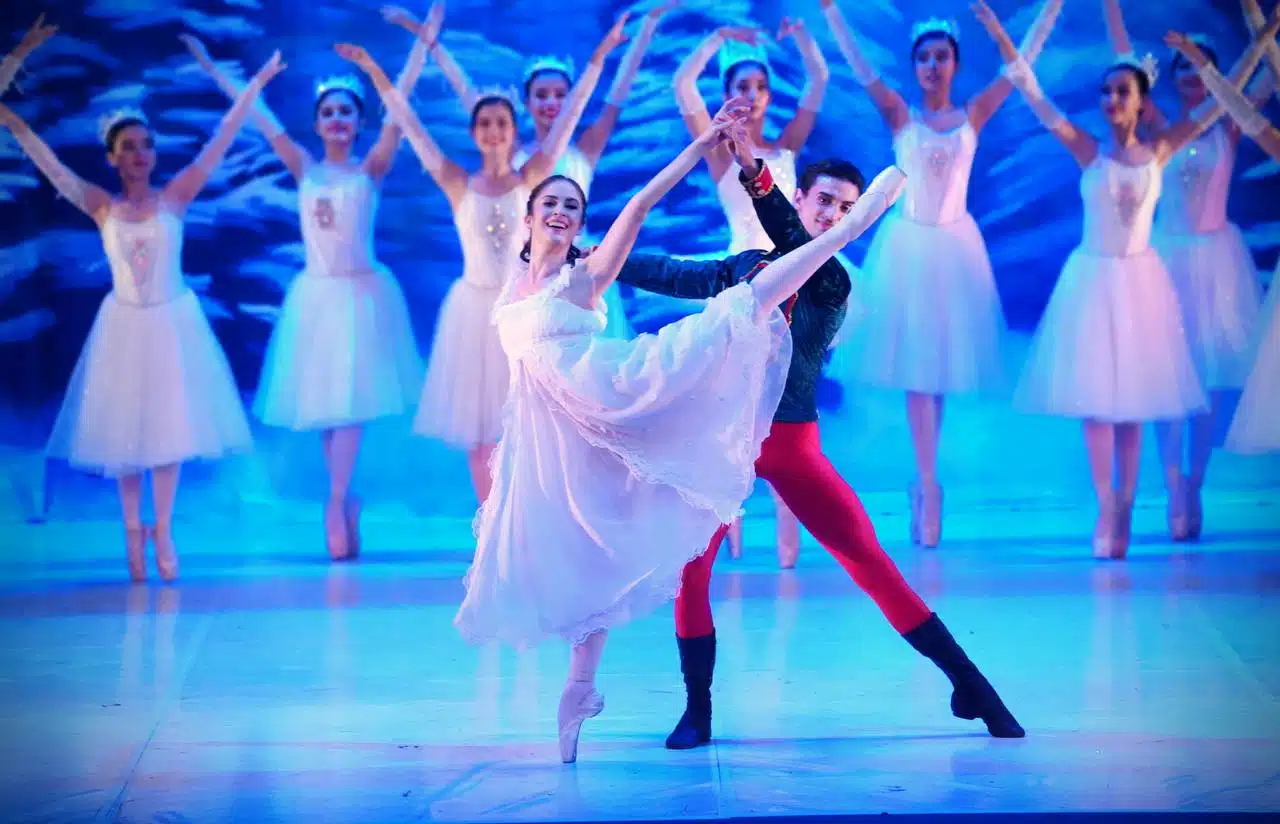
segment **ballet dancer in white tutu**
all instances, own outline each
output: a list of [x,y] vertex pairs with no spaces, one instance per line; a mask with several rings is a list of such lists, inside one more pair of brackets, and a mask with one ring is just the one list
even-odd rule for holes
[[[122,191],[118,197],[83,179],[63,164],[47,144],[13,111],[0,104],[0,120],[62,197],[94,220],[100,230],[112,277],[112,289],[103,301],[73,373],[47,445],[48,454],[81,469],[116,477],[121,501],[130,578],[137,583],[146,579],[146,545],[152,538],[158,572],[166,582],[178,578],[178,560],[172,532],[172,519],[182,463],[195,458],[214,459],[251,447],[250,430],[231,370],[193,291],[186,285],[181,266],[184,214],[226,154],[264,85],[284,67],[277,52],[251,79],[195,160],[161,188],[153,188],[152,177],[157,161],[154,135],[145,115],[137,109],[120,109],[105,116],[99,125],[109,164],[119,173]],[[142,480],[149,471],[156,523],[149,528],[141,520]]]
[[[779,189],[790,199],[794,197],[797,182],[796,159],[815,127],[830,73],[820,48],[801,20],[784,18],[776,38],[781,41],[791,36],[799,50],[807,77],[793,116],[776,140],[765,139],[763,131],[773,100],[772,71],[760,32],[750,27],[723,26],[705,37],[678,67],[673,84],[678,107],[691,137],[703,134],[712,119],[696,83],[713,56],[717,57],[720,90],[723,100],[741,96],[751,103],[746,126],[758,157],[767,164]],[[731,232],[728,254],[733,255],[749,249],[771,250],[775,245],[761,224],[744,189],[730,171],[735,167],[730,156],[722,147],[709,152],[705,160]],[[797,560],[800,542],[800,522],[770,486],[776,514],[777,554],[781,568],[793,568]],[[731,558],[742,556],[742,522],[736,518],[728,532]],[[777,420],[788,421],[785,413]]]
[[[866,89],[892,134],[896,163],[908,173],[908,192],[878,228],[866,258],[859,322],[845,342],[840,360],[855,381],[906,392],[906,411],[916,456],[917,478],[909,487],[911,540],[928,548],[941,541],[943,493],[937,475],[937,456],[946,395],[996,390],[1005,383],[1000,347],[1005,323],[984,238],[967,207],[968,187],[979,134],[1013,90],[1008,81],[1000,76],[959,107],[951,99],[953,81],[960,62],[959,29],[954,21],[932,18],[912,25],[910,54],[922,96],[920,107],[910,105],[883,78],[858,47],[853,31],[834,2],[823,0],[824,12],[840,50],[852,69],[855,80]],[[1047,0],[1020,50],[1030,63],[1036,59],[1055,22],[1062,0]]]
[[[508,261],[516,256],[520,244],[519,217],[531,187],[549,175],[567,146],[600,76],[606,56],[625,39],[623,28],[629,15],[623,14],[596,48],[545,142],[520,166],[513,165],[517,96],[513,89],[483,89],[477,92],[470,110],[471,134],[482,157],[481,169],[473,174],[443,154],[401,95],[389,86],[379,88],[391,114],[414,128],[407,138],[423,165],[449,200],[463,251],[464,273],[451,287],[441,307],[414,429],[415,434],[437,438],[467,451],[471,477],[478,501],[487,497],[490,480],[489,458],[501,432],[501,409],[507,393],[509,368],[496,332],[489,321],[494,302],[509,273]],[[387,83],[385,75],[361,48],[342,46],[338,51],[370,74],[375,84]],[[438,39],[432,38],[433,50],[438,52]]]
[[[642,61],[662,16],[677,4],[672,0],[649,10],[623,55],[599,117],[566,146],[553,171],[571,178],[589,194],[596,167],[605,148],[616,127]],[[567,103],[575,80],[573,59],[545,56],[530,61],[521,80],[524,105],[532,117],[535,129],[535,140],[519,146],[512,161],[515,167],[521,167],[533,156],[541,145],[547,145],[554,125]],[[469,110],[474,104],[477,93],[466,73],[453,58],[444,45],[437,41],[431,55],[460,99]],[[628,338],[633,332],[626,316],[620,292],[616,284],[604,294],[608,310],[608,322],[605,335]],[[392,21],[415,31],[418,24],[412,15],[397,7],[389,7],[383,12]],[[584,238],[583,245],[592,243]]]
[[743,140],[744,101],[733,99],[684,151],[629,201],[594,252],[584,260],[574,244],[588,211],[585,195],[573,180],[555,175],[531,192],[524,221],[529,238],[493,316],[511,365],[512,388],[504,414],[504,433],[494,460],[494,488],[477,515],[477,553],[465,580],[467,593],[454,624],[473,644],[496,640],[527,646],[556,635],[573,644],[569,677],[557,712],[562,761],[575,761],[581,723],[604,708],[593,681],[608,630],[648,612],[676,596],[684,564],[702,553],[710,536],[738,513],[754,482],[754,464],[782,393],[790,357],[790,331],[779,307],[828,259],[865,229],[895,197],[903,176],[895,169],[879,176],[850,214],[830,231],[763,268],[756,277],[709,300],[703,311],[631,340],[605,338],[602,293],[616,277],[649,210],[731,129]]
[[[1277,267],[1260,320],[1255,359],[1226,438],[1226,448],[1248,454],[1280,451],[1280,287],[1280,266]],[[1211,60],[1195,42],[1180,33],[1171,33],[1166,41],[1195,66],[1207,88],[1225,107],[1242,132],[1250,137],[1273,159],[1280,161],[1280,131],[1265,118],[1235,84],[1221,75]],[[1266,28],[1262,30],[1245,58],[1265,52],[1274,71],[1280,72],[1280,50],[1276,49],[1274,38],[1280,25],[1280,6],[1277,6]]]
[[[1211,412],[1182,421],[1160,421],[1156,425],[1168,496],[1167,519],[1171,537],[1177,541],[1199,539],[1203,522],[1201,491],[1212,451],[1216,418],[1226,402],[1227,391],[1242,388],[1252,360],[1252,344],[1260,303],[1257,270],[1240,230],[1227,219],[1226,208],[1241,130],[1229,118],[1215,124],[1176,154],[1167,166],[1152,242],[1172,275],[1183,312],[1183,323],[1202,385],[1210,394]],[[1193,65],[1176,52],[1171,67],[1183,119],[1205,101],[1207,92]],[[1118,0],[1104,0],[1108,29],[1115,52],[1122,57],[1134,56]],[[1270,97],[1275,84],[1269,71],[1259,73],[1248,97],[1258,105]],[[1168,122],[1153,102],[1146,111],[1152,135],[1168,127]],[[1217,65],[1217,55],[1207,40],[1197,36],[1196,41],[1210,61]],[[1243,1],[1261,16],[1255,0]]]
[[[421,389],[422,365],[402,290],[390,272],[374,255],[373,234],[382,183],[392,167],[402,136],[392,120],[385,118],[376,142],[362,159],[355,156],[355,144],[366,118],[367,103],[361,81],[349,74],[324,78],[314,86],[314,130],[323,143],[323,155],[318,159],[286,132],[278,119],[260,100],[253,119],[299,184],[299,216],[305,251],[305,268],[289,285],[266,354],[253,410],[265,424],[297,431],[319,431],[330,482],[323,518],[327,551],[334,561],[353,559],[360,553],[359,501],[350,488],[366,423],[407,412]],[[428,41],[417,39],[398,82],[405,93],[412,89],[425,63]],[[186,40],[194,56],[228,94],[235,94],[235,79],[214,64],[198,40]]]
[[50,38],[56,31],[56,27],[44,23],[43,13],[25,34],[23,38],[13,51],[0,60],[0,95],[7,91],[14,82],[26,58]]
[[1164,166],[1215,116],[1208,102],[1148,142],[1137,136],[1142,108],[1148,102],[1151,79],[1148,66],[1123,61],[1109,67],[1102,77],[1099,105],[1109,127],[1107,137],[1099,141],[1071,122],[1044,95],[1027,61],[1018,55],[996,16],[980,2],[976,13],[1006,57],[1005,72],[1042,124],[1068,148],[1083,170],[1081,184],[1084,213],[1083,239],[1065,263],[1037,332],[1016,392],[1016,403],[1027,411],[1082,419],[1099,513],[1092,542],[1096,558],[1123,558],[1128,550],[1143,422],[1181,419],[1208,407],[1182,325],[1181,311],[1171,276],[1150,243],[1155,207],[1160,195]]

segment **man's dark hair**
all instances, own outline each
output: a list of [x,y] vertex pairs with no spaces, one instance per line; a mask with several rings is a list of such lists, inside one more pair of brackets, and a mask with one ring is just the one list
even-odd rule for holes
[[864,176],[854,164],[838,158],[831,158],[818,161],[810,164],[804,168],[798,180],[797,189],[802,192],[808,192],[820,175],[849,182],[856,186],[860,194],[865,191],[866,183]]

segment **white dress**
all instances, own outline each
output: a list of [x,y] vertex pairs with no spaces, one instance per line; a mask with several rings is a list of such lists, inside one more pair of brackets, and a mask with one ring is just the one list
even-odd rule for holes
[[511,387],[502,439],[493,457],[494,486],[476,517],[477,553],[465,579],[466,597],[454,621],[463,636],[475,644],[497,639],[523,646],[557,635],[573,642],[646,613],[676,596],[685,564],[701,554],[719,525],[734,519],[752,488],[755,463],[783,390],[792,350],[788,326],[778,310],[761,322],[752,286],[742,283],[708,300],[701,312],[630,340],[603,337],[604,312],[584,309],[559,296],[573,275],[568,266],[538,293],[501,304],[493,316],[511,364]]
[[1165,171],[1163,192],[1157,212],[1153,242],[1170,272],[1181,304],[1185,330],[1202,384],[1206,390],[1241,388],[1251,363],[1253,336],[1259,310],[1258,273],[1239,229],[1227,220],[1226,209],[1235,153],[1225,127],[1216,126],[1176,154]]
[[[595,169],[585,154],[575,145],[571,144],[560,157],[552,173],[562,175],[575,181],[589,198]],[[608,322],[604,335],[612,337],[629,337],[635,334],[627,319],[624,306],[618,284],[614,283],[603,293],[607,309]],[[525,145],[519,148],[513,159],[513,166],[518,169],[531,157],[537,147]],[[594,244],[596,242],[587,234],[578,236],[577,244],[581,249]]]
[[441,440],[457,448],[466,449],[497,442],[502,428],[502,409],[507,393],[509,367],[496,331],[491,322],[492,311],[527,235],[523,222],[530,190],[521,185],[499,196],[481,194],[469,185],[453,216],[464,258],[463,276],[452,284],[441,306],[420,403],[413,429],[416,434]]
[[1170,274],[1150,244],[1154,212],[1161,191],[1162,171],[1156,160],[1132,167],[1100,154],[1082,173],[1080,189],[1084,205],[1083,240],[1067,259],[1036,334],[1016,394],[1015,403],[1028,412],[1120,423],[1180,419],[1207,406],[1183,328],[1180,307]]
[[185,283],[181,266],[183,227],[181,218],[162,205],[152,217],[135,223],[118,218],[114,207],[100,228],[112,276],[112,291],[104,298],[73,373],[46,450],[50,456],[65,459],[75,467],[117,477],[196,458],[212,459],[251,447],[251,437],[242,402],[227,360],[192,290]]
[[1231,451],[1249,454],[1280,451],[1280,264],[1278,264],[1261,315],[1256,350],[1257,354],[1246,382],[1234,417],[1227,435],[1225,445]]
[[254,413],[267,424],[302,431],[357,425],[408,411],[421,387],[422,366],[403,293],[393,276],[373,255],[373,231],[380,194],[374,181],[364,170],[316,163],[309,166],[299,184],[300,219],[307,266],[289,285],[268,347]]
[[991,390],[1004,386],[1005,376],[1000,350],[1005,323],[985,242],[974,218],[967,210],[967,192],[977,145],[977,133],[968,120],[948,132],[939,132],[927,125],[913,108],[909,120],[894,138],[895,163],[907,173],[906,190],[880,222],[865,260],[860,319],[848,342],[853,356],[846,359],[853,379],[873,386],[939,395]]

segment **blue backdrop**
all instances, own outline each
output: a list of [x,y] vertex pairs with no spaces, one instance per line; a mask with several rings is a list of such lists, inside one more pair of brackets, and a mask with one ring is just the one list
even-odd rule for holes
[[[154,121],[160,152],[160,181],[191,159],[229,103],[188,57],[176,36],[189,31],[203,39],[217,59],[236,59],[251,73],[276,48],[282,49],[290,69],[271,84],[265,96],[293,135],[313,142],[311,86],[316,76],[348,68],[330,50],[338,39],[362,43],[394,73],[410,47],[408,34],[381,21],[377,2],[214,0],[91,0],[42,4],[7,4],[5,51],[41,10],[62,30],[28,61],[27,72],[6,99],[84,177],[117,188],[96,138],[96,120],[106,109],[139,104]],[[92,222],[57,197],[6,132],[0,152],[0,381],[9,411],[19,411],[21,441],[41,440],[110,278]],[[815,0],[689,0],[663,20],[596,177],[592,207],[593,228],[606,226],[629,195],[686,141],[669,83],[678,62],[713,26],[750,22],[773,32],[782,16],[802,16],[822,44],[832,71],[824,110],[800,162],[840,154],[872,173],[891,161],[890,136],[834,46]],[[184,263],[246,392],[256,386],[263,351],[285,286],[302,265],[294,182],[257,132],[247,127],[218,174],[189,213]],[[1080,228],[1079,171],[1067,153],[1039,127],[1016,94],[982,134],[969,201],[986,234],[1007,315],[1015,328],[1033,328]],[[515,83],[528,56],[550,52],[573,56],[580,65],[620,10],[645,11],[651,3],[456,0],[449,4],[444,40],[477,83]],[[447,203],[406,146],[385,188],[376,249],[405,287],[423,352],[428,349],[440,299],[462,265]],[[886,76],[914,100],[907,31],[914,18],[951,15],[961,23],[963,60],[955,95],[959,101],[989,81],[998,68],[997,53],[962,1],[908,3],[871,0],[841,5]],[[1098,2],[1069,1],[1037,70],[1046,89],[1069,114],[1100,130],[1095,89],[1108,57]],[[698,169],[654,212],[641,237],[641,248],[704,254],[725,248],[729,237],[705,168]],[[1232,61],[1247,42],[1241,16],[1233,1],[1127,3],[1127,23],[1136,42],[1168,60],[1159,38],[1169,24],[1215,36],[1225,63]],[[1276,166],[1247,141],[1242,143],[1230,211],[1249,239],[1266,280],[1276,260]],[[472,167],[479,161],[467,132],[467,119],[435,68],[428,65],[414,103],[446,150]],[[792,44],[771,44],[775,78],[774,132],[790,117],[803,75]],[[1017,39],[1037,9],[1014,0],[991,0]],[[616,51],[584,122],[591,122],[621,53]],[[1166,80],[1156,92],[1169,111],[1177,106]],[[709,102],[720,96],[711,71],[702,80]],[[860,262],[866,240],[850,251]]]

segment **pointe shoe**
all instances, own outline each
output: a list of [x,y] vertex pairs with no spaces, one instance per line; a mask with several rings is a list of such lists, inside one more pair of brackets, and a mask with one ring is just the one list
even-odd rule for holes
[[1132,517],[1134,505],[1134,500],[1120,500],[1117,506],[1115,514],[1116,522],[1111,558],[1117,560],[1125,559],[1130,544],[1132,532]]
[[128,568],[131,582],[140,583],[145,581],[147,577],[145,553],[148,537],[148,528],[145,524],[134,527],[126,527],[126,551]]
[[342,507],[339,502],[331,501],[325,504],[324,515],[324,521],[326,545],[328,553],[333,561],[345,561],[350,554],[346,524]]
[[1177,482],[1168,488],[1167,521],[1170,534],[1173,541],[1180,542],[1188,540],[1191,534],[1188,495],[1188,485],[1186,477],[1180,477]]
[[171,527],[159,528],[154,526],[150,531],[155,553],[155,558],[157,569],[162,580],[166,582],[174,582],[178,577],[179,572],[175,546],[172,538]]
[[835,226],[851,240],[856,239],[881,217],[894,203],[905,188],[907,176],[898,166],[890,166],[878,174],[867,187],[855,203],[848,215]]
[[557,717],[559,734],[559,748],[562,762],[567,764],[576,762],[578,743],[582,723],[587,719],[598,715],[602,712],[604,705],[603,697],[590,683],[571,681],[565,688],[560,700]]
[[344,519],[348,543],[348,558],[354,560],[358,558],[361,550],[360,519],[363,504],[359,498],[353,496],[348,499],[343,509]]
[[918,482],[911,482],[908,488],[908,496],[910,513],[909,532],[911,543],[919,546],[921,533],[920,526],[920,515],[921,503],[920,486]]
[[941,536],[941,529],[943,492],[941,487],[936,484],[930,487],[920,486],[920,544],[926,548],[935,548],[939,545]]
[[1110,559],[1114,557],[1115,531],[1117,523],[1115,500],[1109,496],[1099,502],[1099,511],[1093,537],[1093,556],[1097,559]]
[[735,560],[741,559],[743,550],[743,524],[741,518],[736,518],[729,526],[726,536],[728,541],[730,557]]

